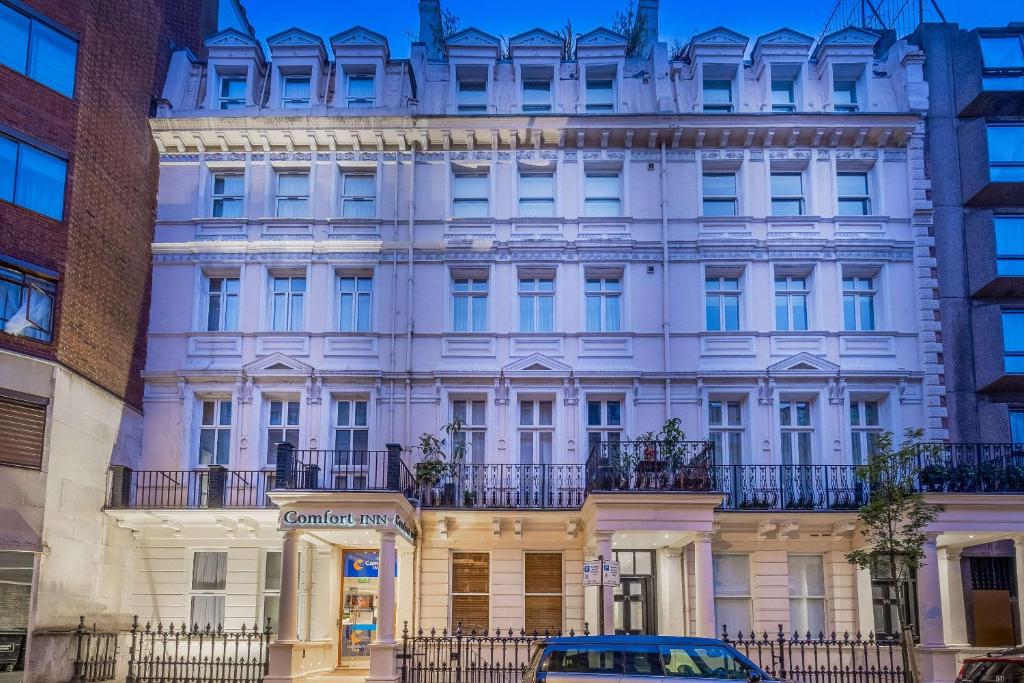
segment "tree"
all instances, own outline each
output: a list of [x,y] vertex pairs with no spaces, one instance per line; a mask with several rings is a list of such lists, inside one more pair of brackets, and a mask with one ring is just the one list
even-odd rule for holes
[[642,48],[647,27],[645,16],[639,13],[634,0],[628,0],[625,9],[616,13],[611,26],[614,31],[627,37],[626,57],[639,57],[638,52]]
[[867,461],[856,469],[856,476],[870,487],[870,495],[866,504],[859,509],[858,516],[866,546],[847,553],[847,560],[858,567],[869,571],[882,563],[889,568],[896,596],[903,664],[908,683],[917,683],[918,666],[911,666],[913,632],[908,617],[908,607],[905,597],[905,588],[911,574],[922,566],[924,558],[925,531],[943,510],[942,506],[926,502],[917,484],[920,468],[920,455],[933,447],[921,442],[923,431],[907,430],[902,444],[895,448],[892,434],[887,432],[876,438],[874,451],[867,456]]

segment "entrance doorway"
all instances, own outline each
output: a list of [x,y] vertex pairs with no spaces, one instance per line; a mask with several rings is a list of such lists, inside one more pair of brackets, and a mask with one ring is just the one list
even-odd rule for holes
[[341,611],[339,622],[339,663],[351,667],[366,667],[369,661],[369,646],[376,634],[378,616],[379,552],[362,550],[342,550],[342,572]]
[[613,608],[613,622],[615,633],[622,635],[657,635],[655,593],[655,557],[653,551],[614,551],[615,558],[620,564],[621,583],[613,590],[614,603]]

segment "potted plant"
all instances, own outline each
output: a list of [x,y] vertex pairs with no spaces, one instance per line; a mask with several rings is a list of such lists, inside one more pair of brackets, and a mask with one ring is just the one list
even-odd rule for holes
[[[458,437],[462,431],[462,422],[458,419],[441,427],[446,438],[440,438],[428,433],[421,434],[419,448],[422,455],[421,460],[415,465],[415,475],[418,483],[431,489],[435,498],[439,498],[443,504],[454,505],[456,498],[456,487],[461,475],[461,466],[464,459],[465,447],[463,440]],[[450,453],[446,453],[446,449],[450,444]]]
[[463,492],[463,507],[471,508],[475,506],[477,493],[475,491],[465,490]]

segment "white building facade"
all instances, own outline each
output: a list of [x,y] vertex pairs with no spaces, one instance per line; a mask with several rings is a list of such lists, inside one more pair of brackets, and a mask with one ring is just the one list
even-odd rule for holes
[[[852,474],[881,432],[919,428],[930,441],[947,438],[921,112],[928,106],[920,53],[900,40],[882,48],[877,35],[851,29],[818,41],[783,28],[754,41],[721,27],[695,37],[676,60],[654,39],[628,58],[626,39],[602,27],[579,37],[571,60],[558,37],[539,29],[502,41],[473,28],[440,40],[438,3],[420,0],[421,34],[409,60],[393,60],[384,37],[358,26],[324,41],[297,28],[269,38],[269,61],[253,37],[231,29],[208,38],[208,63],[177,52],[152,131],[162,155],[142,459],[138,469],[114,468],[109,512],[135,532],[133,610],[152,622],[221,622],[228,628],[274,620],[271,680],[292,680],[340,668],[393,680],[395,639],[408,628],[583,630],[709,636],[728,631],[888,632],[893,628],[884,578],[850,567],[844,555],[859,542],[855,521],[866,492]],[[918,626],[932,680],[952,680],[955,655],[967,644],[959,553],[967,546],[1012,538],[1021,525],[981,495],[942,491],[948,509],[935,527],[917,583]],[[436,481],[423,481],[418,443],[457,420],[465,459]],[[600,555],[620,561],[624,580],[618,589],[583,588],[583,560]],[[646,436],[676,418],[687,442],[674,447]],[[657,2],[640,4],[656,36]]]

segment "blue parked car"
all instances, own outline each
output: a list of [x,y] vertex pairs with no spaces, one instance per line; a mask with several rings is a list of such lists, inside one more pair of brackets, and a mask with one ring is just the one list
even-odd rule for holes
[[772,680],[769,675],[733,647],[719,640],[702,638],[663,636],[627,636],[554,637],[540,641],[524,674],[523,683],[673,683],[678,680],[705,681],[745,681],[749,683]]

